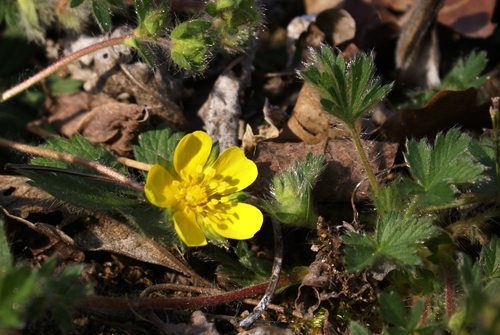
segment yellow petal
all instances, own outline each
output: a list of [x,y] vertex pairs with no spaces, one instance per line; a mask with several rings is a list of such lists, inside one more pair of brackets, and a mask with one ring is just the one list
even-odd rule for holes
[[217,172],[213,179],[219,181],[224,181],[229,185],[221,194],[223,195],[233,193],[242,190],[254,182],[258,174],[257,168],[254,162],[246,158],[242,150],[236,147],[231,147],[224,151],[218,158],[212,167]]
[[[256,232],[260,230],[263,222],[263,216],[261,211],[257,208],[251,205],[243,203],[233,203],[229,204],[218,204],[215,211],[210,211],[207,216],[211,223],[212,228],[223,237],[240,240],[252,238]],[[221,219],[211,214],[215,214],[215,212],[219,212]]]
[[196,215],[193,211],[189,211],[187,215],[184,211],[176,211],[173,216],[175,229],[178,235],[181,239],[187,246],[192,247],[205,246],[207,243],[206,239],[202,231],[198,225],[196,219]]
[[147,181],[144,190],[146,196],[149,202],[158,207],[167,208],[175,206],[179,200],[175,197],[179,192],[179,188],[173,185],[172,183],[174,179],[167,170],[158,164],[157,164],[152,166],[147,176]]
[[181,171],[184,170],[189,175],[196,174],[198,166],[204,166],[209,156],[212,146],[212,141],[209,135],[201,131],[197,131],[183,137],[176,148],[174,155],[174,167],[178,174],[182,177]]

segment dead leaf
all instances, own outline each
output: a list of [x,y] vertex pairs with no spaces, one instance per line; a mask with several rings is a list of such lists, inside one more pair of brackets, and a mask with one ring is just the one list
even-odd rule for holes
[[332,46],[337,46],[340,44],[353,39],[356,32],[356,23],[351,15],[344,9],[333,8],[331,9],[325,10],[318,14],[315,23],[325,34],[325,41]]
[[487,38],[492,34],[496,26],[492,21],[495,7],[497,1],[493,0],[476,0],[472,1],[462,0],[446,0],[445,4],[438,15],[438,22],[448,26],[458,32],[468,37],[475,38]]
[[336,7],[343,5],[341,4],[346,0],[304,0],[304,2],[305,10],[306,14],[314,13],[318,13],[322,11]]
[[242,147],[247,157],[253,157],[255,147],[258,142],[275,139],[279,136],[279,130],[275,125],[277,122],[280,126],[283,121],[284,116],[281,110],[273,108],[269,103],[268,99],[266,99],[263,111],[264,119],[267,123],[266,125],[262,125],[257,128],[258,134],[254,135],[252,128],[248,123],[246,126],[246,130],[243,136],[242,143]]
[[49,123],[61,134],[69,138],[75,133],[81,134],[95,145],[101,145],[120,156],[132,156],[132,145],[136,140],[139,133],[147,123],[148,115],[145,109],[135,104],[128,104],[120,103],[103,95],[92,95],[85,92],[79,92],[71,95],[63,94],[47,99],[45,106],[46,113],[50,115],[47,119],[33,122],[29,126],[36,125],[42,127],[45,122]]
[[[371,197],[370,185],[358,154],[352,141],[338,141],[328,140],[318,144],[258,142],[253,160],[257,166],[259,171],[258,178],[250,188],[252,192],[259,194],[266,192],[275,174],[291,168],[296,161],[304,162],[306,156],[310,151],[313,155],[324,154],[326,167],[313,189],[313,196],[320,203],[329,204],[341,202],[349,202],[353,191],[358,183],[363,181],[355,196],[355,201],[369,201]],[[363,141],[364,148],[374,172],[380,171],[392,167],[398,146],[394,143],[388,143],[369,141]]]
[[213,323],[208,322],[203,312],[199,311],[195,311],[191,316],[189,324],[182,323],[178,324],[165,323],[162,328],[163,332],[170,335],[219,335],[219,333],[215,327]]
[[423,108],[416,109],[412,108],[407,108],[397,112],[396,114],[389,118],[384,123],[375,133],[379,135],[384,139],[403,144],[409,139],[434,138],[438,132],[448,130],[455,127],[461,127],[470,131],[481,132],[483,128],[492,128],[489,112],[490,101],[477,106],[476,104],[477,90],[474,88],[469,88],[465,90],[444,90],[439,92],[431,98]]

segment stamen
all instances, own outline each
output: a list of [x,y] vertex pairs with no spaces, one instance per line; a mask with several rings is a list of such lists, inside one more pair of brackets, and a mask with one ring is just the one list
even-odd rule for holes
[[203,211],[203,207],[199,206],[196,206],[196,209],[198,213],[202,213]]
[[173,180],[172,183],[173,186],[179,187],[180,186],[180,182],[177,180]]
[[216,170],[214,168],[210,167],[208,167],[205,171],[205,175],[208,179],[212,179],[215,175],[216,174]]
[[217,192],[219,193],[223,193],[226,189],[227,187],[227,183],[223,182],[221,182],[217,188]]
[[227,203],[229,201],[229,197],[222,197],[220,200],[221,203]]
[[198,173],[198,174],[202,172],[203,170],[203,166],[199,165],[196,167],[196,173]]
[[211,199],[210,201],[213,205],[217,205],[219,202],[219,200],[215,199]]
[[216,209],[215,208],[214,204],[212,202],[208,202],[207,205],[208,208],[212,210]]

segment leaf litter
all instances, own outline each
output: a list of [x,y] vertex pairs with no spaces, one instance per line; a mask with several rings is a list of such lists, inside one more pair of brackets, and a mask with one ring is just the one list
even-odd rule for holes
[[[205,75],[198,78],[187,78],[165,66],[151,70],[126,48],[102,50],[69,66],[66,71],[72,78],[82,80],[85,92],[48,95],[40,116],[31,126],[55,130],[57,134],[78,143],[74,134],[79,134],[94,145],[102,145],[118,157],[132,157],[149,164],[161,163],[163,152],[171,151],[180,138],[174,132],[203,128],[225,148],[242,142],[259,169],[259,177],[249,190],[255,195],[267,196],[272,175],[288,169],[297,161],[303,162],[308,152],[325,155],[325,171],[313,185],[313,198],[325,208],[318,223],[317,235],[300,231],[285,231],[285,240],[298,241],[302,247],[286,249],[287,267],[302,266],[309,267],[308,273],[292,294],[279,295],[276,302],[295,310],[305,319],[313,319],[323,310],[324,323],[315,330],[324,334],[347,333],[348,324],[340,316],[349,312],[368,316],[374,311],[377,297],[373,280],[382,281],[388,272],[382,263],[377,274],[376,257],[417,265],[415,244],[429,237],[428,220],[410,221],[412,225],[422,226],[418,236],[409,236],[400,226],[398,242],[384,235],[384,229],[406,221],[391,212],[385,216],[372,241],[354,221],[354,228],[340,220],[352,220],[351,197],[359,207],[373,199],[367,177],[348,132],[338,120],[322,111],[318,97],[309,84],[299,85],[294,73],[310,57],[306,47],[329,43],[345,52],[358,49],[367,52],[375,48],[377,67],[387,79],[394,78],[394,44],[415,1],[397,0],[319,2],[298,0],[295,11],[279,2],[269,2],[268,32],[261,35],[263,48],[256,50],[252,76],[245,76],[243,66],[236,63],[229,72],[225,70],[232,60],[226,55],[216,57]],[[1,175],[0,204],[7,218],[7,230],[16,236],[12,248],[16,257],[36,266],[53,255],[60,256],[61,266],[79,262],[89,268],[81,279],[98,283],[97,288],[116,297],[138,294],[145,288],[161,282],[210,287],[223,281],[216,262],[164,246],[173,235],[172,231],[152,232],[146,236],[139,234],[135,225],[144,224],[145,211],[109,213],[120,206],[119,201],[142,203],[114,187],[109,193],[122,200],[93,197],[94,211],[88,211],[62,202],[33,185],[27,178]],[[454,133],[470,131],[480,137],[484,128],[491,128],[488,102],[478,103],[476,89],[464,87],[460,90],[439,90],[419,108],[399,109],[373,132],[366,134],[366,124],[379,125],[368,115],[355,129],[367,139],[362,142],[380,182],[394,177],[393,167],[405,158],[410,166],[416,148],[410,145],[403,157],[400,149],[407,139],[434,139],[439,132],[452,129]],[[495,42],[482,40],[493,34],[493,1],[479,1],[481,7],[447,0],[436,19],[440,27],[441,41],[455,35],[473,47],[494,50]],[[187,313],[170,314],[177,322],[156,320],[155,330],[173,334],[212,334],[237,332],[225,316],[238,317],[253,306],[234,304]],[[278,327],[278,321],[301,323],[285,313],[266,311],[265,320],[259,320],[252,334],[279,334],[292,332]],[[273,261],[271,232],[267,226],[249,245],[260,260]],[[481,261],[488,276],[498,277],[498,240],[496,236],[481,254]],[[132,148],[144,141],[158,142],[152,129],[166,125],[171,129],[161,135],[172,141],[159,144],[151,153]],[[54,41],[67,52],[95,42],[96,38],[83,35]],[[306,13],[318,13],[301,24],[298,36],[271,34],[280,28],[290,30],[289,21]],[[372,269],[353,273],[363,267],[353,249],[346,249],[345,240],[371,254]],[[60,175],[27,172],[36,184],[49,188]],[[125,324],[131,317],[115,316],[116,324],[109,323],[98,332],[109,334],[129,327]],[[261,96],[270,75],[280,79],[285,87],[268,96]],[[82,315],[77,333],[98,334],[91,327],[104,324]],[[138,334],[152,328],[139,323],[126,331]],[[454,181],[445,176],[451,192],[457,192],[463,180]],[[450,195],[434,195],[427,189],[429,205]],[[281,117],[272,118],[264,106],[265,99]],[[445,62],[453,62],[465,51],[453,44],[456,54]],[[193,295],[179,290],[165,295],[175,297],[188,297]],[[433,188],[423,178],[417,178],[420,188]],[[341,219],[331,214],[331,207],[345,214]],[[382,299],[392,299],[398,307],[399,298],[391,295]],[[472,157],[460,157],[457,156],[466,166]],[[147,212],[149,220],[156,220],[157,213]],[[391,323],[404,325],[402,315]],[[498,61],[491,52],[490,63],[496,66]],[[464,170],[468,177],[475,177],[476,171]],[[66,178],[68,184],[75,188],[75,179]],[[192,278],[191,266],[201,278]],[[114,30],[113,34],[124,34],[124,28]],[[287,45],[292,52],[286,62]],[[51,165],[39,158],[39,165]],[[236,260],[232,254],[226,265]],[[90,195],[92,181],[86,184]]]

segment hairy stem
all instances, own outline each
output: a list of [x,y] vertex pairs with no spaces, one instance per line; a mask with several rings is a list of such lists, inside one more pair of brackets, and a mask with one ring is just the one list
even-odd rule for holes
[[272,222],[274,234],[274,241],[275,245],[274,250],[274,262],[272,271],[272,275],[267,288],[265,294],[261,300],[250,315],[240,322],[239,327],[246,329],[250,327],[262,314],[263,312],[270,303],[276,289],[278,285],[282,264],[284,247],[281,229],[280,222],[273,217]]
[[368,176],[372,189],[375,198],[378,198],[379,192],[379,186],[377,182],[374,174],[362,145],[359,137],[356,131],[353,126],[347,125],[350,131],[357,150],[361,159],[363,165]]
[[[118,310],[141,309],[162,309],[193,308],[197,308],[202,306],[215,305],[243,299],[249,296],[264,292],[267,288],[270,282],[267,282],[229,292],[209,296],[180,298],[141,298],[131,299],[96,296],[92,296],[82,299],[79,303],[79,307],[85,307],[102,308]],[[282,278],[278,283],[278,287],[289,285],[305,276],[306,272],[301,272]]]
[[0,102],[6,101],[35,84],[39,82],[58,70],[83,56],[104,48],[124,43],[129,38],[135,37],[133,34],[128,34],[123,36],[106,40],[87,47],[78,51],[59,60],[42,71],[2,93],[0,98]]
[[435,211],[437,210],[453,208],[480,202],[483,201],[491,199],[499,195],[497,194],[499,193],[495,193],[491,194],[483,194],[465,198],[459,199],[452,203],[448,203],[443,205],[431,206],[429,206],[423,211],[428,212]]
[[404,220],[408,219],[412,216],[422,197],[422,195],[421,194],[417,194],[413,199],[404,216]]
[[141,193],[144,191],[143,185],[137,182],[132,180],[116,171],[99,163],[68,154],[53,151],[37,147],[27,145],[0,138],[0,145],[31,154],[68,162],[86,166],[95,170],[111,178],[117,182],[128,186]]

